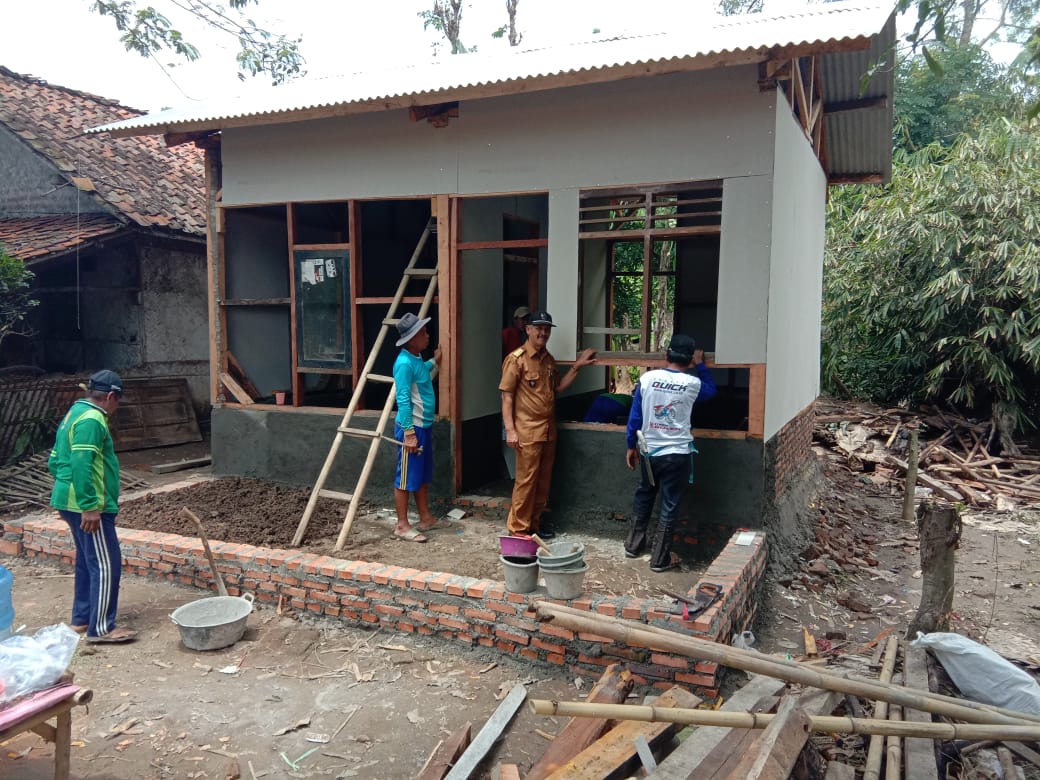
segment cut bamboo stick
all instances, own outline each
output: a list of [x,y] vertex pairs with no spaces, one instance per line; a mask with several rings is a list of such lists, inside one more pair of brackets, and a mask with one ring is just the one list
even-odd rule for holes
[[[895,735],[888,735],[886,739],[886,768],[885,780],[901,780],[903,775],[902,768],[902,737]],[[898,722],[902,721],[902,707],[898,705],[891,705],[889,709],[889,721]]]
[[1008,724],[1039,723],[1040,717],[938,695],[927,691],[893,686],[853,677],[843,678],[823,673],[806,664],[777,658],[642,624],[582,611],[540,600],[531,605],[540,620],[550,620],[562,627],[609,637],[627,644],[676,653],[692,658],[709,661],[791,682],[893,703],[973,723]]
[[[864,771],[863,780],[879,780],[884,740],[880,735],[873,735],[869,743]],[[898,637],[892,635],[888,638],[884,663],[880,676],[880,682],[887,684],[891,681],[898,652]],[[884,701],[876,701],[874,715],[875,719],[886,719],[888,715],[888,703]]]
[[[677,723],[688,725],[752,729],[765,729],[776,715],[770,714],[740,713],[695,709],[659,708],[647,705],[604,704],[533,699],[528,703],[533,712],[540,715]],[[947,740],[1040,740],[1040,725],[920,723],[839,716],[810,716],[809,727],[813,732],[844,734],[874,734]]]

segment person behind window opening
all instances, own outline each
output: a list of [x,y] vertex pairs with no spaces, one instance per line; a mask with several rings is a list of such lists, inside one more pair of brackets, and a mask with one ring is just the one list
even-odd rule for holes
[[555,399],[557,394],[569,388],[576,378],[580,369],[595,362],[596,350],[588,349],[581,353],[566,375],[561,379],[554,359],[546,347],[553,325],[551,314],[543,310],[536,310],[530,316],[526,331],[528,341],[508,354],[503,362],[500,386],[506,445],[516,451],[516,474],[507,526],[509,535],[530,535],[539,531],[541,518],[547,502],[556,447]]
[[[696,451],[691,431],[693,404],[706,401],[715,396],[716,388],[711,372],[703,362],[703,350],[696,349],[694,338],[676,333],[671,340],[666,352],[667,367],[646,372],[637,382],[627,427],[627,465],[633,471],[642,459],[640,484],[635,492],[625,547],[625,557],[635,558],[642,554],[647,542],[647,529],[657,494],[661,493],[660,517],[651,546],[650,570],[662,573],[679,565],[679,556],[671,551],[673,531],[684,489],[691,479],[692,458]],[[641,459],[637,434],[640,430],[645,438],[646,454]],[[692,362],[697,376],[687,373]],[[648,468],[653,477],[653,485],[648,477]]]
[[[438,345],[431,360],[423,361],[421,354],[429,345],[430,339],[426,326],[431,318],[420,318],[410,312],[403,315],[397,325],[399,337],[395,345],[402,348],[393,366],[397,410],[394,438],[403,444],[399,446],[394,486],[397,523],[394,533],[396,538],[407,541],[426,542],[427,538],[423,532],[431,530],[443,524],[430,513],[428,492],[433,473],[432,425],[435,413],[435,399],[432,381],[441,362],[441,350]],[[419,518],[418,528],[411,527],[408,516],[409,494],[413,495]]]
[[58,428],[54,446],[49,457],[48,468],[55,480],[49,503],[70,526],[76,550],[72,620],[72,628],[92,643],[121,643],[135,640],[138,632],[116,625],[122,561],[116,526],[120,488],[120,469],[107,419],[118,409],[123,393],[123,383],[117,374],[109,370],[101,370],[91,376],[83,387],[86,395],[73,403]]
[[526,306],[521,306],[514,309],[512,323],[502,331],[502,355],[503,359],[510,353],[521,346],[524,342],[526,338],[526,327],[530,312]]
[[626,393],[601,393],[590,406],[583,419],[585,423],[614,424],[624,424],[630,412],[633,400],[633,395]]

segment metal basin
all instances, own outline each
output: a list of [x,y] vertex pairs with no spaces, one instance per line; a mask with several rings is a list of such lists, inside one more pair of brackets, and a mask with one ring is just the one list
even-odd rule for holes
[[183,643],[189,648],[195,650],[213,650],[232,645],[240,639],[246,628],[247,619],[252,611],[254,598],[250,593],[240,597],[234,596],[217,596],[191,602],[176,609],[169,617],[178,626]]

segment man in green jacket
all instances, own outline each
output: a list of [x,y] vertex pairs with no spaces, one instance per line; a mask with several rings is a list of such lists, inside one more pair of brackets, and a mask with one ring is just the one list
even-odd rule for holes
[[76,545],[76,558],[72,628],[86,635],[88,642],[128,642],[136,638],[136,631],[115,627],[121,571],[121,555],[115,523],[120,489],[119,466],[108,425],[108,417],[116,411],[123,393],[123,384],[118,375],[107,369],[93,374],[85,385],[86,395],[74,403],[59,426],[54,447],[50,454],[48,467],[55,480],[50,503],[69,524]]

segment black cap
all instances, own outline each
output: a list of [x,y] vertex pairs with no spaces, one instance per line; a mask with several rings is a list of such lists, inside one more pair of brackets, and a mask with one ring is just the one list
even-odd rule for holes
[[696,346],[695,340],[691,337],[681,334],[675,334],[671,339],[668,348],[669,352],[692,359]]
[[553,322],[550,314],[544,310],[535,310],[530,313],[528,320],[528,325],[546,325],[552,327],[556,327]]
[[123,394],[123,384],[121,378],[114,372],[110,370],[101,370],[92,375],[89,379],[86,385],[87,390],[106,393],[111,392],[115,392],[121,395]]

